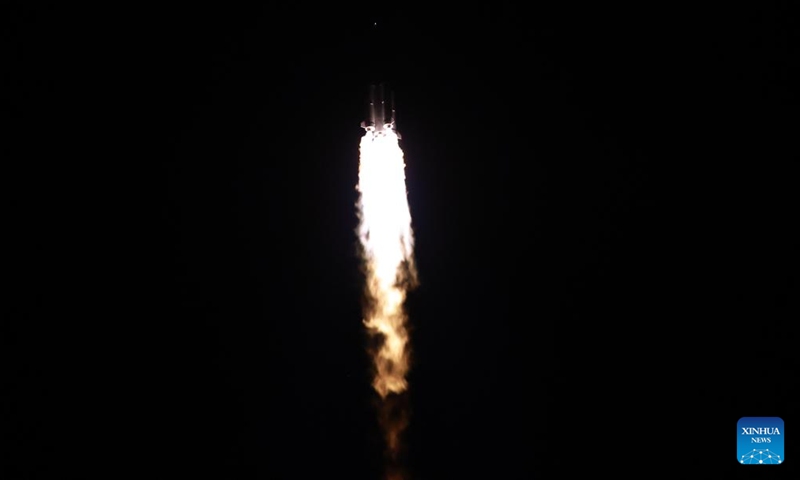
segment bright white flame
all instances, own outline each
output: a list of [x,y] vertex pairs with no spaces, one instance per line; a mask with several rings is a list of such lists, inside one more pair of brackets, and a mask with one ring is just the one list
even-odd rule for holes
[[373,304],[364,321],[371,333],[382,335],[384,341],[375,355],[376,374],[373,385],[377,392],[384,398],[390,393],[400,393],[407,388],[406,375],[408,368],[408,333],[405,326],[406,316],[403,309],[407,289],[416,283],[412,254],[413,244],[410,213],[406,193],[403,153],[398,144],[398,137],[392,129],[379,132],[367,131],[360,141],[359,189],[360,194],[359,205],[360,220],[359,235],[363,248],[367,273],[367,292]]

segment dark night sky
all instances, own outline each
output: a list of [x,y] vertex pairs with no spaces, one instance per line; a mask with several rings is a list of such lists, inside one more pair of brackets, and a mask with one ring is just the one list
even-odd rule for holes
[[[383,80],[395,91],[421,284],[409,297],[413,349],[407,465],[414,479],[554,478],[593,462],[599,472],[706,471],[721,478],[791,477],[795,461],[763,473],[735,465],[733,429],[739,416],[781,416],[793,432],[798,401],[798,340],[790,320],[798,319],[797,189],[797,26],[795,13],[777,4],[751,11],[672,11],[486,6],[440,13],[398,5],[373,9],[363,3],[352,8],[195,6],[181,10],[81,11],[3,6],[3,110],[9,117],[4,144],[11,313],[5,322],[3,435],[12,445],[2,453],[3,479],[119,477],[123,472],[169,478],[380,479],[382,460],[361,317],[361,284],[354,229],[359,140],[369,83]],[[680,455],[682,447],[703,449],[703,455]],[[786,457],[800,454],[790,439]]]

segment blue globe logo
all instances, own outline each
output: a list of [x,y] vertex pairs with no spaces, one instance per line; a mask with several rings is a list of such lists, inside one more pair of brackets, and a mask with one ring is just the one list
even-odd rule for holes
[[778,464],[782,463],[782,459],[780,455],[768,449],[753,449],[753,450],[741,456],[740,461],[741,464]]

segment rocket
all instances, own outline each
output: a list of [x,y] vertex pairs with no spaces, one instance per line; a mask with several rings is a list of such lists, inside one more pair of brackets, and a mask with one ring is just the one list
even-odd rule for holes
[[390,93],[388,111],[387,110],[386,99],[384,85],[371,85],[370,90],[368,120],[362,122],[360,126],[369,132],[373,132],[377,135],[383,135],[384,131],[392,130],[398,138],[401,138],[399,132],[397,132],[395,122],[395,113],[393,93]]

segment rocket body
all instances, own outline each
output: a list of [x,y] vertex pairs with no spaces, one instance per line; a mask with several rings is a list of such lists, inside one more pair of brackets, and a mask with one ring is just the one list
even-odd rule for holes
[[391,93],[387,102],[384,86],[382,85],[372,85],[370,91],[368,119],[361,124],[362,128],[368,131],[374,132],[377,136],[388,130],[392,130],[399,139],[400,136],[396,129],[393,97]]

